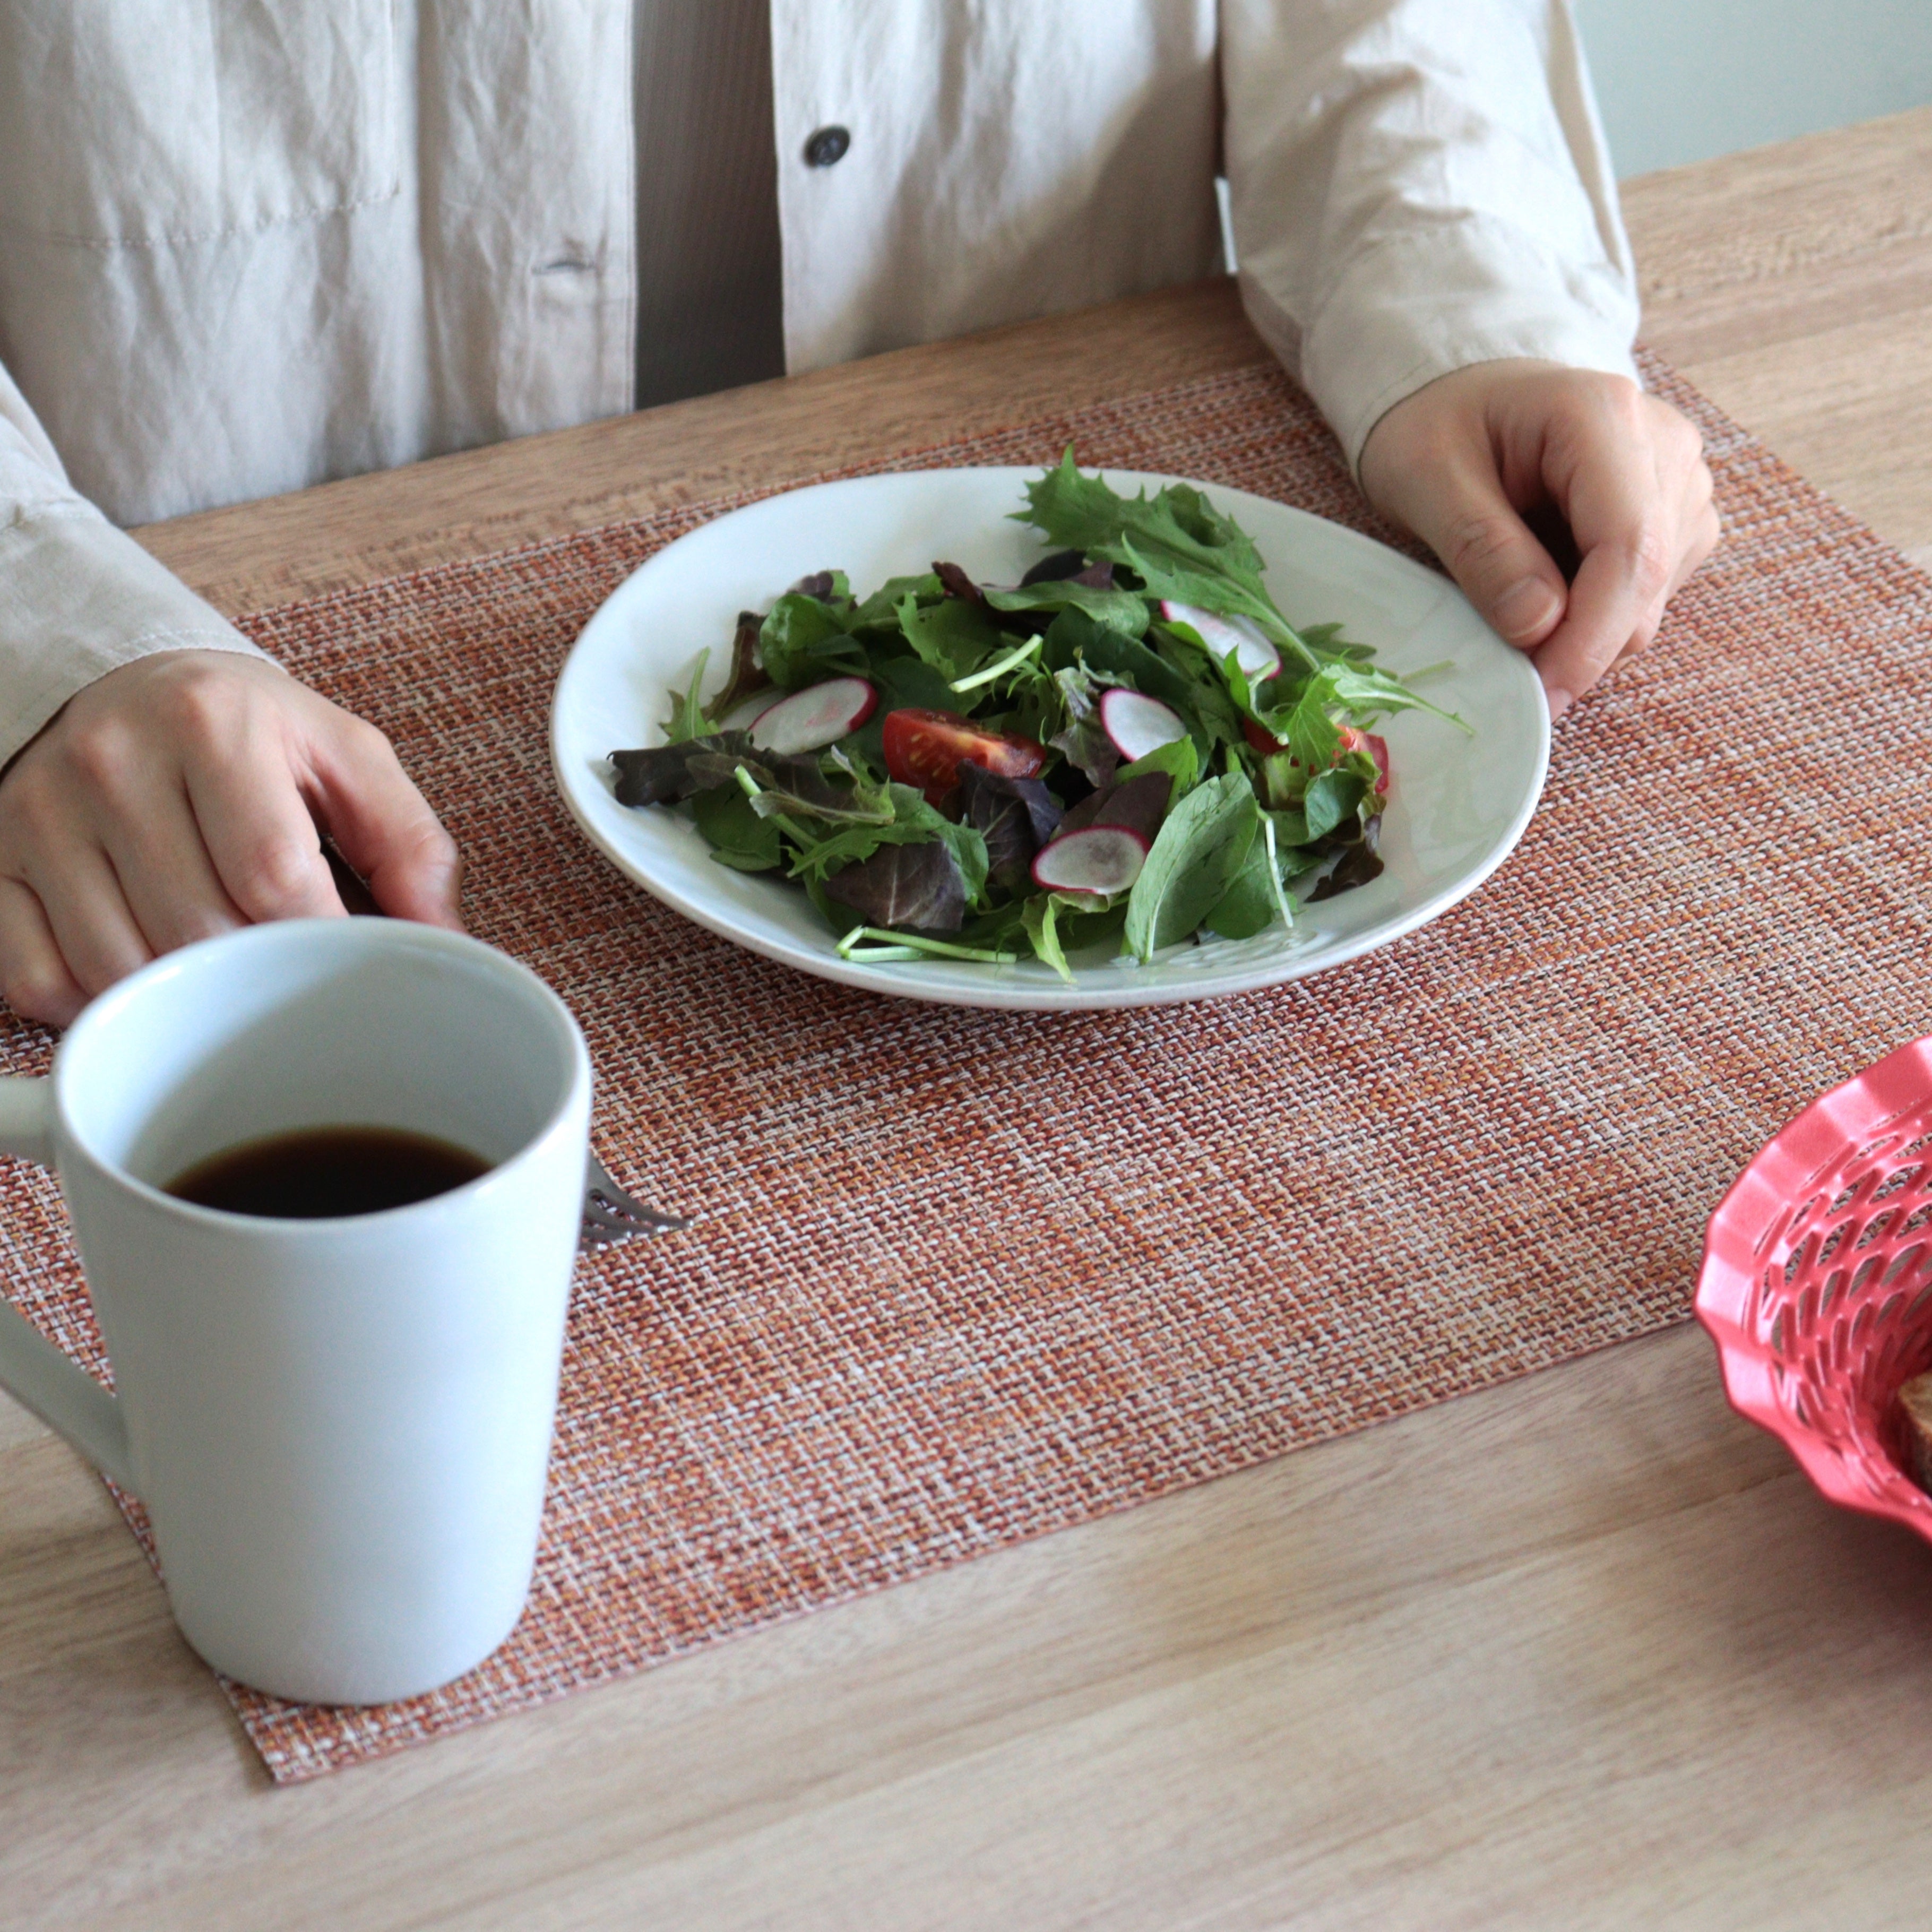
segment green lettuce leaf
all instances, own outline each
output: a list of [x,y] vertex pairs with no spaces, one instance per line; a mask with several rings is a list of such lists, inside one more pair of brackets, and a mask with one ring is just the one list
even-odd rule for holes
[[892,578],[853,610],[845,620],[847,628],[854,632],[878,631],[898,636],[900,627],[899,608],[909,596],[921,604],[937,603],[944,593],[937,574],[928,572],[918,575]]
[[863,646],[850,634],[838,614],[818,598],[794,591],[779,598],[764,620],[759,638],[760,656],[765,670],[773,682],[786,689],[796,689],[836,674],[865,675],[868,661]]
[[783,862],[783,848],[779,827],[754,810],[752,802],[738,784],[733,782],[694,794],[688,804],[698,830],[713,848],[712,856],[721,863],[743,872],[772,870]]
[[1138,638],[1146,631],[1150,618],[1147,602],[1140,593],[1119,589],[1102,590],[1069,579],[1045,580],[1015,588],[983,586],[982,593],[992,608],[1001,611],[1020,611],[1078,610],[1096,622],[1129,637]]
[[902,633],[916,656],[948,681],[964,677],[979,669],[1005,646],[996,622],[983,607],[956,597],[925,607],[909,595],[902,600],[897,612]]

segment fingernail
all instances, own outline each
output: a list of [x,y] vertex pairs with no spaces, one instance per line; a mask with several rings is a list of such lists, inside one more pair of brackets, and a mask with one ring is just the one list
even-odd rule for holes
[[1552,724],[1561,719],[1575,703],[1573,694],[1562,687],[1550,687],[1546,688],[1546,697],[1550,716]]
[[1511,641],[1534,637],[1554,621],[1562,609],[1561,601],[1547,584],[1536,577],[1520,581],[1498,598],[1492,610],[1493,620],[1501,634]]

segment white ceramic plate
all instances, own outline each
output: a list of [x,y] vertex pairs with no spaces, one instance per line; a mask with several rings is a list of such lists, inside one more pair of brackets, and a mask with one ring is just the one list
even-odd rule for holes
[[[802,892],[772,875],[742,874],[717,864],[690,820],[666,808],[628,808],[616,803],[607,755],[613,748],[660,743],[671,689],[682,688],[698,649],[712,647],[708,691],[722,686],[737,611],[764,608],[796,579],[820,568],[843,568],[859,595],[944,557],[984,581],[1012,583],[1046,551],[1036,531],[1008,519],[1036,470],[987,467],[891,474],[810,486],[731,512],[668,546],[622,584],[587,624],[566,664],[554,698],[550,740],[555,774],[570,811],[592,841],[629,878],[705,928],[796,968],[884,994],[971,1006],[1040,1010],[1126,1006],[1216,997],[1267,986],[1341,964],[1417,929],[1477,888],[1513,848],[1532,814],[1546,772],[1550,724],[1540,685],[1524,657],[1502,643],[1448,580],[1374,541],[1328,521],[1239,490],[1204,485],[1212,502],[1242,523],[1268,560],[1269,588],[1292,622],[1338,621],[1396,672],[1453,661],[1424,687],[1432,700],[1470,722],[1473,736],[1421,712],[1384,721],[1394,779],[1380,843],[1387,869],[1371,884],[1307,907],[1292,933],[1279,927],[1243,941],[1184,942],[1145,965],[1089,955],[1070,986],[1040,962],[1003,967],[935,960],[872,965],[848,963]],[[1110,471],[1112,486],[1127,493],[1180,479]]]

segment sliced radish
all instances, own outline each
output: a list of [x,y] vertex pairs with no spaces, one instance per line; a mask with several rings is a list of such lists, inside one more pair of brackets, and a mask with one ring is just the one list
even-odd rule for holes
[[1238,664],[1251,686],[1274,677],[1280,672],[1281,662],[1278,649],[1254,620],[1244,615],[1222,615],[1174,600],[1163,600],[1160,606],[1163,617],[1171,622],[1184,623],[1194,630],[1217,658],[1223,662],[1230,650],[1235,652]]
[[1034,884],[1050,891],[1110,896],[1129,890],[1139,875],[1150,848],[1148,842],[1131,830],[1115,826],[1095,826],[1066,835],[1042,848],[1035,858],[1031,869]]
[[751,728],[754,746],[777,755],[795,755],[820,749],[834,742],[866,722],[877,706],[878,693],[871,682],[854,676],[834,678],[784,696],[758,716]]
[[718,724],[716,730],[724,731],[751,729],[758,718],[785,699],[786,693],[769,688],[752,694],[740,702]]
[[1187,728],[1179,715],[1164,702],[1138,692],[1120,688],[1110,688],[1102,694],[1099,708],[1102,728],[1124,760],[1130,763],[1188,735]]

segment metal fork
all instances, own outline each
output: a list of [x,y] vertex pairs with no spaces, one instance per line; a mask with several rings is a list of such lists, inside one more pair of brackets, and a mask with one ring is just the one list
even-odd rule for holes
[[585,1194],[579,1238],[580,1252],[595,1252],[642,1234],[678,1231],[692,1225],[689,1219],[669,1214],[644,1205],[622,1189],[593,1153],[587,1153]]

